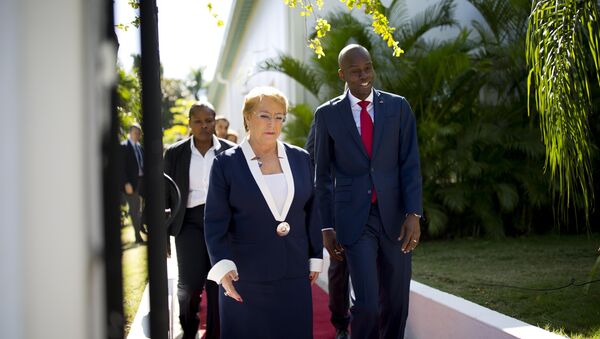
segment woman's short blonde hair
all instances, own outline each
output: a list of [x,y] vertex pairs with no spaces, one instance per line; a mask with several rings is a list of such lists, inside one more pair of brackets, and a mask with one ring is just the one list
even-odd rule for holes
[[266,97],[272,99],[283,106],[284,106],[284,113],[287,113],[288,107],[288,101],[285,95],[279,90],[273,87],[267,86],[263,86],[259,87],[255,87],[245,96],[243,108],[242,112],[243,112],[244,127],[247,132],[248,128],[247,122],[250,118],[250,116],[255,110],[257,105]]

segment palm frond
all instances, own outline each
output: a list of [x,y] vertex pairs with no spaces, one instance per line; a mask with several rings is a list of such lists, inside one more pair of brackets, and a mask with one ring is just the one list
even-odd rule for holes
[[283,54],[276,58],[271,58],[264,61],[259,65],[259,71],[275,71],[283,73],[290,77],[302,85],[304,88],[318,99],[320,98],[319,96],[322,82],[317,73],[309,66],[305,63],[288,55]]
[[600,82],[599,16],[597,4],[593,1],[549,0],[538,0],[534,2],[528,28],[527,41],[527,59],[530,70],[528,81],[528,88],[540,118],[540,127],[546,150],[546,167],[558,188],[558,214],[566,221],[567,211],[571,206],[582,207],[587,224],[594,199],[591,157],[592,146],[588,116],[591,106],[590,88],[593,84],[589,76],[588,63],[594,66],[593,72]]

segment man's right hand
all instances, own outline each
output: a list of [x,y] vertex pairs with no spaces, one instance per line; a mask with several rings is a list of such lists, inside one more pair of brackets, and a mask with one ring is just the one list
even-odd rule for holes
[[125,189],[125,193],[128,194],[132,194],[133,192],[133,188],[131,184],[130,183],[126,183],[124,189]]
[[322,233],[324,247],[326,248],[331,258],[332,258],[338,261],[344,261],[342,254],[344,250],[342,246],[337,242],[336,236],[336,232],[333,230],[323,230]]

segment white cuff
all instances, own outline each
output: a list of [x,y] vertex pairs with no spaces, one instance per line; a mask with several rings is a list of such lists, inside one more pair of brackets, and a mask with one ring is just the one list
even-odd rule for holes
[[237,272],[237,267],[233,261],[227,259],[223,259],[218,262],[212,267],[208,273],[207,278],[208,279],[220,284],[223,277],[229,272],[233,270]]
[[321,272],[322,270],[323,263],[323,259],[315,258],[310,258],[309,261],[309,271],[312,272]]
[[321,231],[324,232],[322,231],[334,230],[334,228],[332,227],[324,227],[326,228],[322,228]]

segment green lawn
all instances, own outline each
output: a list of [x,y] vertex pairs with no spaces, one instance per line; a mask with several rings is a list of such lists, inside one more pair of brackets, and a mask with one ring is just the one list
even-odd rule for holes
[[591,284],[587,295],[582,287],[570,287],[554,291],[540,292],[490,286],[485,284],[501,284],[532,288],[550,288],[568,285],[573,277],[577,283],[588,281],[590,271],[599,253],[600,241],[600,234],[596,234],[589,238],[585,236],[536,236],[498,240],[467,239],[423,242],[413,254],[413,278],[417,281],[458,296],[534,325],[575,338],[600,338],[600,283]]
[[123,228],[121,234],[123,250],[123,256],[122,260],[123,270],[123,277],[125,325],[125,335],[127,335],[133,321],[143,293],[147,283],[147,246],[135,244],[135,240],[133,227],[129,225]]

